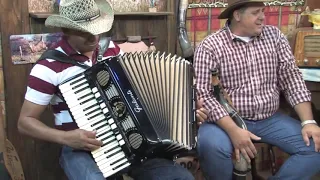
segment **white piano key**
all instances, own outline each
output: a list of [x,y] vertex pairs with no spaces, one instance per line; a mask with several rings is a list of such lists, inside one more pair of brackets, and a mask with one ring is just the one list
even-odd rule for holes
[[86,84],[88,84],[86,79],[84,79],[76,83],[71,85],[72,84],[64,84],[64,86],[60,86],[60,90],[62,94],[63,93],[70,91],[71,90],[75,91],[73,90],[78,89],[83,86],[84,82]]
[[84,75],[82,75],[69,81],[64,84],[63,84],[58,87],[61,89],[68,89],[68,87],[72,86],[74,83],[75,82],[79,80],[81,80],[85,78]]
[[120,167],[114,171],[110,171],[104,172],[102,171],[104,177],[106,178],[112,175],[125,168],[131,165],[129,162],[125,164]]
[[114,119],[112,118],[108,120],[109,125],[110,124],[113,124],[114,123]]
[[117,127],[117,125],[115,124],[111,124],[111,129],[116,129]]
[[[107,155],[103,155],[96,159],[102,159],[104,158],[108,160],[108,164],[109,162],[110,164],[126,156],[125,155],[121,150],[120,152],[108,158],[107,159]],[[96,163],[96,164],[103,169],[103,165],[106,164],[102,161],[97,160],[99,161]]]
[[97,156],[96,155],[95,160],[98,164],[99,161],[107,160],[110,161],[110,158],[107,157],[113,154],[115,155],[123,151],[122,150],[120,147],[118,147],[114,149],[109,152],[106,153],[106,151],[102,151],[104,152],[100,155],[103,155],[103,157]]
[[71,108],[70,109],[71,112],[77,113],[77,111],[83,111],[83,109],[85,109],[95,104],[99,105],[98,104],[98,102],[94,99],[87,102],[87,103],[76,106],[75,106]]
[[80,127],[86,127],[86,125],[92,126],[91,125],[103,120],[104,120],[108,121],[107,120],[104,115],[99,115],[101,116],[98,116],[93,119],[90,120],[86,119],[88,120],[83,120],[83,119],[80,121],[76,120],[76,122],[79,128]]
[[94,98],[94,96],[93,95],[89,95],[85,97],[80,99],[81,100],[76,100],[76,99],[68,101],[67,100],[68,107],[72,108],[73,107],[79,105],[92,98]]
[[115,136],[113,135],[115,134],[111,131],[103,135],[96,139],[101,140],[111,135]]
[[116,138],[118,141],[122,139],[123,138],[121,134],[118,134],[116,137]]
[[91,152],[91,153],[93,156],[94,157],[96,156],[97,158],[98,154],[103,153],[106,151],[107,151],[119,145],[120,144],[116,141],[115,141],[109,144],[107,145],[109,146],[104,146],[97,149]]
[[92,92],[94,93],[98,92],[98,88],[97,87],[93,87],[95,88],[92,88]]
[[101,109],[103,109],[107,106],[106,105],[105,103],[101,103],[100,105]]
[[108,108],[104,108],[103,110],[102,108],[103,113],[105,114],[109,113],[109,109]]
[[94,94],[96,98],[102,97],[100,96],[102,95],[98,92]]
[[113,142],[109,144],[107,145],[109,146],[105,146],[91,152],[92,156],[95,158],[103,154],[107,151],[115,147],[120,147],[118,143],[119,142],[114,141],[116,142]]
[[91,94],[92,95],[93,95],[92,90],[91,92],[90,88],[86,88],[88,89],[85,89],[82,91],[76,94],[74,92],[70,91],[70,93],[66,93],[62,95],[66,95],[64,97],[64,99],[67,101],[74,99],[77,99],[83,96]]

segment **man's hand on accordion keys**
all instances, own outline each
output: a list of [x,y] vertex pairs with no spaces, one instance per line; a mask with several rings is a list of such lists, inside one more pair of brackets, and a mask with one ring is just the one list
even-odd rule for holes
[[197,100],[197,105],[196,116],[198,125],[200,125],[207,119],[209,111],[203,107],[204,99],[202,98]]
[[67,145],[75,149],[79,149],[88,151],[92,151],[102,146],[102,142],[96,139],[96,132],[88,131],[81,129],[75,129],[77,130],[67,131],[65,133],[65,145]]

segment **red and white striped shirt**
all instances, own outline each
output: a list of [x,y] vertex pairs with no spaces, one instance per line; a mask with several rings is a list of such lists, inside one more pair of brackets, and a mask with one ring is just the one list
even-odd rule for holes
[[205,38],[196,49],[194,60],[196,78],[197,92],[200,97],[204,98],[204,105],[209,111],[209,121],[215,121],[220,119],[228,114],[212,95],[211,80],[211,69],[216,68],[219,70],[220,80],[223,87],[229,95],[235,107],[242,117],[249,120],[261,120],[269,117],[275,113],[279,107],[279,99],[280,91],[283,91],[288,102],[293,106],[302,102],[311,101],[311,95],[306,86],[298,67],[296,66],[294,57],[292,53],[288,41],[282,32],[277,28],[273,26],[264,26],[262,32],[259,36],[252,38],[249,42],[245,42],[235,36],[230,30],[227,23],[225,27]]
[[[86,69],[70,64],[68,64],[53,60],[53,59],[40,60],[34,67],[33,67],[29,76],[27,90],[25,95],[25,99],[39,105],[46,105],[51,104],[55,118],[55,125],[57,129],[68,130],[72,130],[78,128],[76,124],[72,119],[68,111],[67,104],[56,95],[58,91],[58,85],[63,81],[71,77],[84,71]],[[96,59],[90,59],[74,50],[67,41],[64,37],[57,44],[54,48],[66,54],[76,60],[84,63],[90,66],[96,63]],[[123,53],[117,45],[111,41],[108,48],[104,54],[104,59],[112,56],[116,56]],[[95,53],[99,52],[95,50],[93,57],[96,57]]]

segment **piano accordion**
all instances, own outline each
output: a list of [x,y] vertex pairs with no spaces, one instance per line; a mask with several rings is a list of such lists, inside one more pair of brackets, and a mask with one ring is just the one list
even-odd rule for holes
[[185,59],[172,55],[168,55],[152,52],[154,53],[127,53],[122,56],[115,57],[99,62],[83,72],[65,81],[59,85],[59,89],[64,99],[68,106],[70,114],[80,129],[91,130],[97,130],[97,138],[103,142],[103,146],[98,149],[91,152],[93,157],[104,176],[108,177],[120,172],[125,171],[132,164],[141,162],[145,159],[155,157],[172,158],[180,153],[184,153],[188,152],[194,148],[196,143],[195,100],[195,93],[193,83],[192,65]]

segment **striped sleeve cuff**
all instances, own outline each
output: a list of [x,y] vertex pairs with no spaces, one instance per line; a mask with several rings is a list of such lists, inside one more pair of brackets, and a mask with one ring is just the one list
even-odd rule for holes
[[293,94],[289,95],[287,99],[291,106],[293,107],[298,104],[304,102],[310,102],[311,100],[311,95],[310,91],[306,90],[300,90],[302,91],[297,91]]
[[205,108],[209,109],[209,114],[208,121],[215,122],[224,117],[229,115],[225,109],[221,106],[219,102],[218,102],[214,99],[210,99],[212,98],[208,99],[206,105],[207,103],[207,107]]

